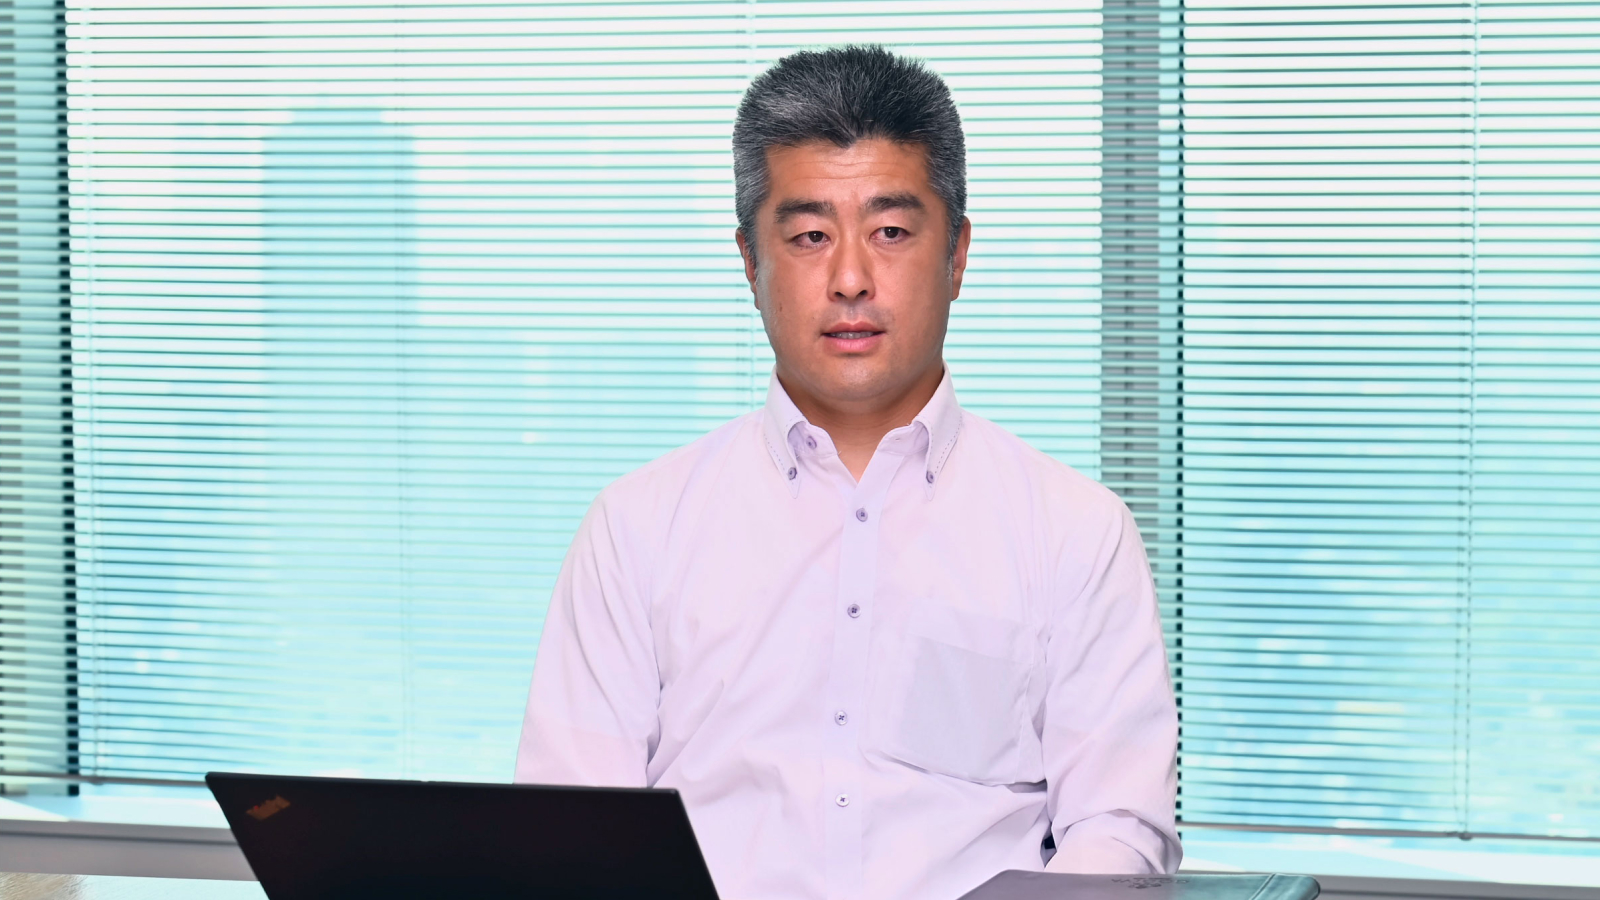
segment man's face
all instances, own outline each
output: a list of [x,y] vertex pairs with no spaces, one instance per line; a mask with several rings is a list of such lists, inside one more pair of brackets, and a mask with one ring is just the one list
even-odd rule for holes
[[896,403],[940,371],[950,305],[960,291],[971,227],[965,219],[953,261],[948,252],[947,210],[929,185],[923,149],[872,138],[842,149],[826,141],[773,149],[768,152],[771,191],[757,218],[755,260],[743,234],[736,236],[746,261],[746,272],[777,360],[777,372],[788,390],[821,403],[863,409]]

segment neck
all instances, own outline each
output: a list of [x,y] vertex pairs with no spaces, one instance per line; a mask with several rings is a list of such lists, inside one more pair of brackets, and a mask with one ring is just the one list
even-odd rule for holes
[[777,372],[778,380],[796,406],[811,424],[827,432],[847,469],[857,481],[861,479],[877,447],[889,431],[911,423],[936,392],[943,376],[942,362],[916,380],[905,390],[892,397],[880,397],[862,401],[837,402],[811,394],[798,384],[785,377],[780,366]]

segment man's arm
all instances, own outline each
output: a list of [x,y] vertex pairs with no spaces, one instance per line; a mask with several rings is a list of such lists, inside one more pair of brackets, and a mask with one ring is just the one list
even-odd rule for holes
[[1070,566],[1082,588],[1075,598],[1064,598],[1054,611],[1046,658],[1048,681],[1042,737],[1052,832],[1058,850],[1047,866],[1048,871],[1115,874],[1174,873],[1182,855],[1175,827],[1177,719],[1155,594],[1146,554],[1130,512],[1123,507],[1096,547],[1091,536],[1078,551],[1093,549],[1093,563]]
[[602,492],[579,527],[553,591],[539,647],[516,764],[516,782],[645,787],[647,762],[658,736],[659,681],[646,597],[633,576],[642,569],[641,548],[628,546]]

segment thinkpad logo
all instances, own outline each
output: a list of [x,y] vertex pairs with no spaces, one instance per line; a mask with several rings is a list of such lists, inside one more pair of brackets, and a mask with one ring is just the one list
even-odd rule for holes
[[279,795],[246,810],[246,814],[259,821],[264,820],[290,805],[289,801]]
[[1142,889],[1165,886],[1175,884],[1183,884],[1188,883],[1188,879],[1161,878],[1113,878],[1112,883],[1123,884],[1134,889]]

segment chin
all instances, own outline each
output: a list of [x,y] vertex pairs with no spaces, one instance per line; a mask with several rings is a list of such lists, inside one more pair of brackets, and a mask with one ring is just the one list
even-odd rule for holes
[[902,378],[896,377],[896,372],[874,366],[870,371],[854,371],[832,372],[821,380],[832,399],[842,402],[856,402],[870,400],[892,393],[904,386]]

